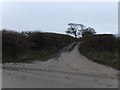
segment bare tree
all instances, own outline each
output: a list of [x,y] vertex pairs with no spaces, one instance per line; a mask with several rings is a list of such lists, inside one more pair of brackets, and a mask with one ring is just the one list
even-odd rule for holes
[[76,39],[81,33],[80,32],[80,30],[84,30],[85,28],[86,27],[82,24],[71,23],[67,24],[69,25],[69,27],[66,32],[66,33],[74,35]]

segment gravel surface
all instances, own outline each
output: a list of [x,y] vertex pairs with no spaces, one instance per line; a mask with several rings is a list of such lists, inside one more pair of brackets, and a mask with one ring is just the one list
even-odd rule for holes
[[[58,56],[60,57],[53,58],[47,61],[35,61],[31,63],[9,63],[3,64],[3,87],[4,88],[8,87],[9,88],[17,87],[18,88],[27,88],[32,87],[41,88],[63,88],[67,87],[68,88],[109,88],[118,88],[118,71],[110,67],[105,66],[94,62],[89,60],[84,56],[79,53],[78,48],[79,42],[72,51],[67,50],[67,49]],[[69,47],[64,47],[67,48]]]

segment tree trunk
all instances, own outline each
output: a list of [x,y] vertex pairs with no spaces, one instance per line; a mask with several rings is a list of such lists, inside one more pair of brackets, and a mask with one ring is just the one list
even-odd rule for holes
[[75,38],[77,38],[76,32],[75,34],[74,32]]

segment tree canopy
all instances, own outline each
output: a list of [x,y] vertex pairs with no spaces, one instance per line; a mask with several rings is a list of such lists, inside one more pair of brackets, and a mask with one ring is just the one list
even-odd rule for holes
[[81,35],[82,36],[88,34],[92,34],[96,33],[94,28],[89,27],[87,28],[82,24],[70,23],[68,24],[69,26],[65,32],[68,34],[74,35],[75,37],[76,38],[80,36]]

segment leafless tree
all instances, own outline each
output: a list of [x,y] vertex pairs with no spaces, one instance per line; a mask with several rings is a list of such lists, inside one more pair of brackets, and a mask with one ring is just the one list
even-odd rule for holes
[[76,38],[81,35],[82,36],[86,34],[92,34],[96,33],[94,28],[89,27],[87,28],[82,24],[70,23],[68,24],[69,26],[66,31],[66,33],[76,36],[74,37]]
[[69,25],[69,27],[66,31],[66,33],[74,35],[76,39],[80,34],[80,30],[84,30],[85,28],[86,27],[82,24],[71,23],[67,24]]

